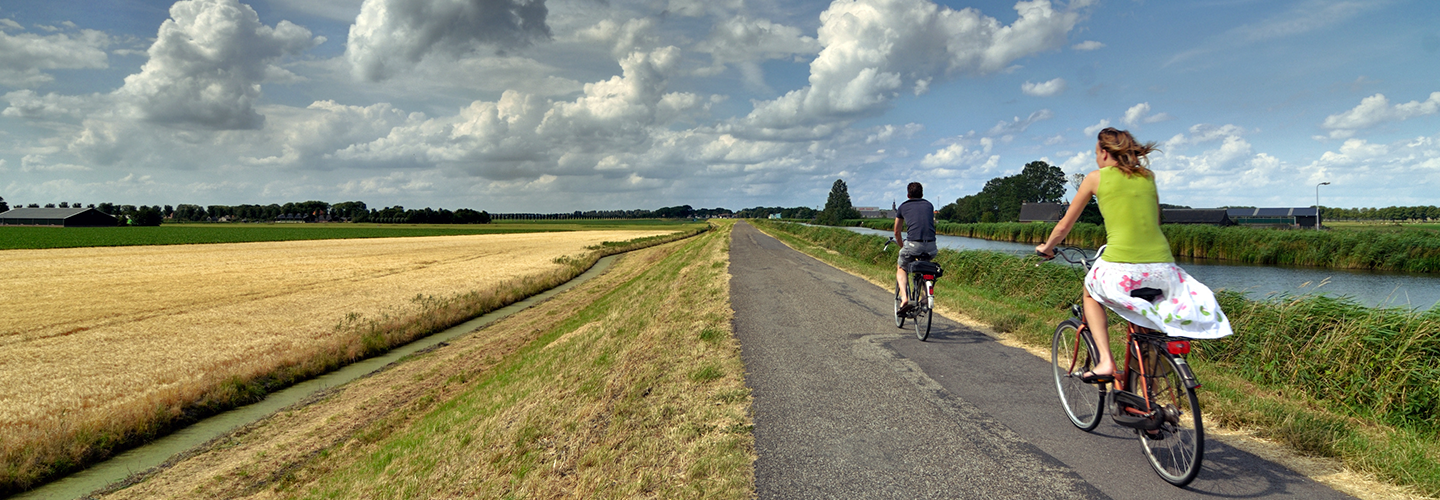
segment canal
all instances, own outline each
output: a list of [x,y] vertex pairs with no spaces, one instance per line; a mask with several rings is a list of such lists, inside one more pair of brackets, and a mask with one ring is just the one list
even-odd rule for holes
[[[1440,276],[1358,270],[1252,265],[1239,265],[1222,261],[1177,259],[1178,263],[1191,275],[1211,288],[1242,291],[1251,299],[1261,300],[1278,296],[1320,293],[1338,297],[1348,297],[1372,307],[1399,307],[1409,309],[1430,309],[1440,302]],[[952,236],[939,235],[936,242],[940,247],[961,250],[987,250],[1020,255],[1033,255],[1035,245]],[[890,237],[894,232],[857,227],[849,227],[853,232]]]

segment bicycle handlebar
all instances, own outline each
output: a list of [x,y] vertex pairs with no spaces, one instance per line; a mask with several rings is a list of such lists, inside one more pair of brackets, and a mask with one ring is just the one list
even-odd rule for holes
[[1085,252],[1081,249],[1076,247],[1054,247],[1054,255],[1046,256],[1037,251],[1036,254],[1046,260],[1051,260],[1058,257],[1067,262],[1074,264],[1082,265],[1088,269],[1093,265],[1094,258],[1086,256]]

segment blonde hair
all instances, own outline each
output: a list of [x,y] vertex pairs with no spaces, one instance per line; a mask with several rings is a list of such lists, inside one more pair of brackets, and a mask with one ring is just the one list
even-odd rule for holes
[[1101,130],[1098,134],[1097,139],[1099,146],[1118,162],[1117,168],[1128,177],[1138,174],[1149,178],[1153,177],[1153,173],[1148,169],[1149,161],[1147,155],[1155,151],[1159,151],[1154,141],[1141,144],[1133,136],[1130,132],[1111,127]]

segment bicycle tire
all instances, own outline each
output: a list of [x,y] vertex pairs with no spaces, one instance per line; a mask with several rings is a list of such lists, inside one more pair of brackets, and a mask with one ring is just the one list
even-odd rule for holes
[[1088,384],[1081,381],[1079,375],[1092,368],[1098,359],[1098,352],[1091,336],[1081,334],[1081,322],[1073,318],[1062,322],[1058,325],[1052,338],[1051,358],[1053,375],[1061,405],[1070,421],[1079,429],[1089,432],[1097,427],[1103,415],[1106,393],[1103,385]]
[[901,292],[897,283],[895,291],[894,312],[895,321],[897,328],[903,328],[904,326],[905,317],[899,312],[901,305]]
[[921,341],[926,341],[930,332],[933,319],[933,312],[931,308],[930,302],[926,296],[923,279],[916,278],[910,287],[914,290],[912,300],[915,305],[915,316],[913,320],[917,339]]
[[[1171,484],[1181,487],[1186,486],[1197,477],[1203,461],[1204,443],[1204,430],[1197,396],[1193,388],[1187,387],[1181,377],[1174,355],[1161,351],[1157,345],[1149,344],[1145,358],[1149,397],[1152,405],[1159,405],[1165,413],[1165,420],[1154,437],[1143,431],[1138,433],[1145,456],[1157,474]],[[1131,388],[1139,389],[1139,373],[1130,373]]]

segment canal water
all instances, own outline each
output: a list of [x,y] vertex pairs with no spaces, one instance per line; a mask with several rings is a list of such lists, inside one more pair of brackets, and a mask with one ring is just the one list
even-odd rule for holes
[[[1298,295],[1320,293],[1338,297],[1348,297],[1366,305],[1380,307],[1399,307],[1409,309],[1430,309],[1440,302],[1440,276],[1356,270],[1269,266],[1236,264],[1212,260],[1191,260],[1179,259],[1178,263],[1192,276],[1211,288],[1243,291],[1250,299],[1263,299],[1286,295]],[[937,235],[938,247],[962,250],[988,250],[1024,256],[1033,254],[1035,245],[952,236]],[[893,236],[893,232],[850,226],[850,231],[887,237]]]

